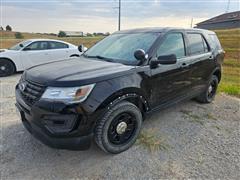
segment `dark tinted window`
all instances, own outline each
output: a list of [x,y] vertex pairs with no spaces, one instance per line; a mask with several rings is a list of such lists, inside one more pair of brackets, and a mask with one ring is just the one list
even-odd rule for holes
[[159,56],[166,55],[175,54],[177,58],[181,58],[185,56],[185,47],[183,37],[184,36],[180,33],[174,33],[167,35],[166,39],[162,43],[157,51],[157,57]]
[[202,37],[204,48],[204,52],[208,52],[209,50],[208,46],[205,39],[203,38]]
[[59,49],[68,48],[69,46],[67,44],[59,42],[52,42],[50,41],[49,43],[50,49]]
[[190,46],[190,52],[192,55],[195,54],[200,54],[205,52],[209,52],[208,51],[207,45],[201,34],[194,33],[190,34],[192,33],[188,33],[188,35],[187,35],[189,40]]
[[28,46],[26,47],[29,48],[31,50],[44,50],[48,49],[48,42],[44,41],[40,41],[38,42],[34,42]]
[[222,49],[221,45],[216,35],[214,34],[210,34],[209,36],[211,39],[213,48],[216,49]]

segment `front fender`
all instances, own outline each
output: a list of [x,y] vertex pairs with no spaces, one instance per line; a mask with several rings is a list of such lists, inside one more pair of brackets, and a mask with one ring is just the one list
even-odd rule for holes
[[91,114],[92,113],[97,110],[100,106],[103,107],[107,106],[109,103],[120,97],[125,94],[135,93],[136,94],[142,97],[142,98],[145,102],[147,98],[147,93],[145,89],[144,88],[143,81],[142,77],[138,74],[134,74],[126,76],[120,77],[106,81],[101,82],[96,84],[92,92],[88,98],[85,103],[82,104],[82,106],[86,112]]
[[16,71],[20,71],[24,70],[22,63],[20,59],[20,55],[15,54],[17,53],[11,54],[10,54],[6,52],[7,53],[1,54],[0,55],[0,60],[2,59],[6,59],[10,61],[15,65],[16,69]]

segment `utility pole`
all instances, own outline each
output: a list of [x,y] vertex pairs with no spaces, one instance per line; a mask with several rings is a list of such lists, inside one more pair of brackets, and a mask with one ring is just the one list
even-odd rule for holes
[[121,0],[119,0],[119,5],[118,9],[119,7],[119,11],[118,24],[118,31],[120,31],[121,27]]

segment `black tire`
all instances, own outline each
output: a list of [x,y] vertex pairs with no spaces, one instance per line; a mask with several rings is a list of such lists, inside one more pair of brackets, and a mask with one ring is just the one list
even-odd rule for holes
[[217,91],[218,83],[219,81],[217,76],[215,75],[213,75],[210,80],[205,91],[196,98],[197,101],[201,103],[211,103],[214,99]]
[[15,72],[15,68],[14,64],[10,61],[6,59],[0,59],[0,77],[3,77],[8,76],[14,73]]
[[[131,103],[127,101],[122,101],[109,109],[104,115],[97,123],[95,129],[95,141],[100,148],[104,151],[109,153],[116,154],[120,153],[130,148],[135,142],[137,138],[141,128],[142,122],[142,114],[138,107]],[[121,125],[123,125],[122,128],[121,130]],[[126,123],[126,127],[124,126]],[[120,117],[123,116],[124,118]]]

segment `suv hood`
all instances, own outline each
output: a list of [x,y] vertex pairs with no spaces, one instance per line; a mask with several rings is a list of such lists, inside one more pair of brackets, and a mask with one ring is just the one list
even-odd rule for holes
[[125,75],[131,73],[136,68],[133,66],[129,66],[117,63],[107,62],[99,60],[86,58],[82,56],[78,58],[72,58],[46,64],[35,66],[27,70],[24,74],[24,78],[30,81],[38,83],[43,85],[50,86],[57,86],[61,87],[74,86],[84,85],[89,84],[108,79],[111,79],[115,77]]

